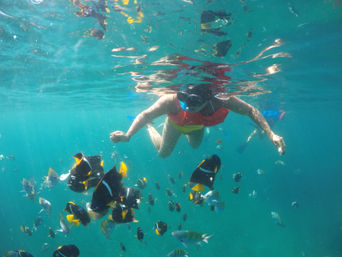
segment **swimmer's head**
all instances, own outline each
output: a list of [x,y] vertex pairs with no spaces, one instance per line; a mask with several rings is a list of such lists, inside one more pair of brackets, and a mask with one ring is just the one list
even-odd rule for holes
[[204,108],[207,103],[211,100],[212,96],[212,92],[209,85],[204,84],[192,85],[194,84],[191,84],[187,85],[183,85],[183,86],[179,92],[177,93],[177,97],[180,102],[181,106],[182,109],[188,112],[197,112]]

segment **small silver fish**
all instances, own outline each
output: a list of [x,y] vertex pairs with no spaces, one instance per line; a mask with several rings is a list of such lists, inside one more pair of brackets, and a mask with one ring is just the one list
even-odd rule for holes
[[40,212],[39,213],[43,212],[44,211],[48,213],[49,215],[51,212],[51,203],[47,200],[41,197],[39,197],[39,204],[40,204],[42,208]]
[[282,227],[286,227],[285,226],[280,217],[280,215],[276,212],[272,211],[271,214],[272,218],[275,222],[276,224]]
[[57,230],[57,231],[65,233],[66,235],[70,233],[70,229],[64,219],[62,214],[59,214],[60,227],[61,228]]
[[158,45],[154,46],[153,46],[147,50],[150,52],[157,51],[155,50],[159,49],[159,46]]

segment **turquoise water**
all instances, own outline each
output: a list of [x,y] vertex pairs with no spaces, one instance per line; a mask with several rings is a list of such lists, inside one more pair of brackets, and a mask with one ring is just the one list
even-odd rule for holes
[[[15,160],[9,159],[0,160],[0,193],[1,197],[0,256],[10,250],[24,249],[36,256],[51,256],[58,245],[74,243],[78,246],[83,256],[165,256],[174,249],[183,247],[171,234],[181,222],[185,229],[213,235],[208,244],[187,247],[190,256],[227,256],[250,257],[268,256],[289,257],[342,257],[342,224],[340,159],[342,90],[341,42],[342,6],[339,1],[210,1],[146,1],[125,5],[120,1],[121,10],[136,19],[140,16],[135,7],[140,6],[143,17],[140,23],[127,23],[125,15],[113,9],[114,1],[107,3],[111,13],[106,13],[107,30],[102,41],[89,35],[92,28],[103,30],[94,17],[75,17],[77,8],[69,1],[0,0],[0,155],[15,156]],[[145,129],[138,132],[129,143],[111,144],[109,134],[114,130],[127,130],[131,123],[130,116],[135,116],[154,102],[161,89],[184,83],[197,82],[212,76],[201,70],[203,61],[231,64],[232,71],[226,73],[232,80],[224,84],[228,93],[234,93],[261,110],[277,109],[286,111],[284,118],[275,125],[274,132],[284,137],[287,147],[286,155],[281,156],[267,139],[254,138],[242,155],[236,151],[254,128],[249,119],[231,112],[225,123],[207,130],[202,145],[197,149],[191,149],[183,136],[172,155],[165,159],[158,157]],[[83,206],[91,200],[91,191],[86,195],[72,192],[63,181],[54,188],[40,192],[40,196],[52,202],[52,214],[41,213],[44,222],[30,237],[20,231],[20,225],[31,226],[40,209],[37,199],[33,202],[23,196],[21,182],[23,178],[34,178],[39,185],[51,166],[60,174],[67,172],[74,163],[72,156],[79,152],[89,155],[102,154],[106,172],[118,161],[126,161],[129,175],[124,184],[133,187],[139,177],[146,177],[149,183],[142,193],[145,197],[135,215],[140,223],[116,226],[109,241],[100,231],[101,220],[93,221],[86,227],[72,227],[70,235],[57,234],[55,239],[48,238],[48,227],[59,228],[58,213],[68,214],[63,210],[67,201],[73,201]],[[182,191],[196,165],[203,159],[215,153],[221,156],[222,166],[214,186],[220,193],[226,207],[221,213],[212,212],[205,203],[202,207],[193,205]],[[231,15],[232,20],[220,29],[228,34],[219,36],[201,31],[200,18],[204,10],[223,10]],[[176,55],[190,57],[197,60],[185,62],[194,66],[190,69],[178,66],[160,64],[160,59]],[[266,52],[262,56],[281,53],[286,57],[266,58],[246,63],[277,39],[282,39],[283,44]],[[177,194],[172,199],[182,203],[182,213],[169,212],[167,205],[169,198],[165,193],[167,186]],[[225,57],[213,57],[213,44],[230,39],[232,45]],[[168,232],[161,238],[154,233],[154,222],[162,220],[168,224]],[[243,174],[240,194],[232,194],[231,188],[237,185],[231,175],[239,170]],[[146,202],[148,192],[158,199],[149,214]],[[271,218],[271,211],[278,212],[286,227],[279,227]],[[140,243],[134,236],[139,225],[146,235]],[[265,76],[266,69],[277,64],[278,71]],[[133,51],[111,51],[121,47],[134,47]],[[174,186],[168,181],[168,173],[177,180]],[[163,117],[155,121],[156,128],[163,123]],[[257,196],[254,200],[248,196],[255,189]],[[293,201],[300,203],[298,208],[290,207]],[[48,243],[48,250],[41,251],[43,243]],[[155,188],[154,181],[160,182],[161,190]],[[121,250],[120,241],[126,246],[126,253]],[[188,213],[188,219],[183,223],[182,215]],[[266,172],[259,176],[256,169],[262,169]],[[184,172],[183,179],[177,179],[180,171]],[[99,1],[85,1],[89,6]],[[154,46],[160,46],[154,51],[147,51]],[[246,81],[256,86],[248,88]],[[222,140],[222,147],[217,144],[218,139]],[[250,39],[245,35],[252,30]]]

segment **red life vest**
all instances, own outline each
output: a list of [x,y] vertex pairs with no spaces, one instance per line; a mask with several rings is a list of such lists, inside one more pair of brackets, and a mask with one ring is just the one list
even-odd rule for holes
[[172,122],[179,126],[194,125],[202,125],[206,127],[211,126],[217,125],[218,124],[223,123],[230,110],[224,107],[221,107],[214,112],[214,113],[209,116],[204,115],[199,112],[193,113],[187,112],[182,109],[181,109],[179,101],[178,102],[178,106],[180,110],[178,113],[174,114],[168,114],[168,116]]

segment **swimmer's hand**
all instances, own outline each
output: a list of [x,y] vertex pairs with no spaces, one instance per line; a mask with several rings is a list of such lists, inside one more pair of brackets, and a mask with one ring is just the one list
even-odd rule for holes
[[129,136],[125,133],[121,131],[115,131],[110,134],[110,139],[113,143],[122,142],[128,142],[130,138],[130,136]]
[[283,138],[273,133],[271,137],[271,140],[273,144],[277,147],[278,151],[281,155],[284,155],[285,154],[286,146],[284,141]]

